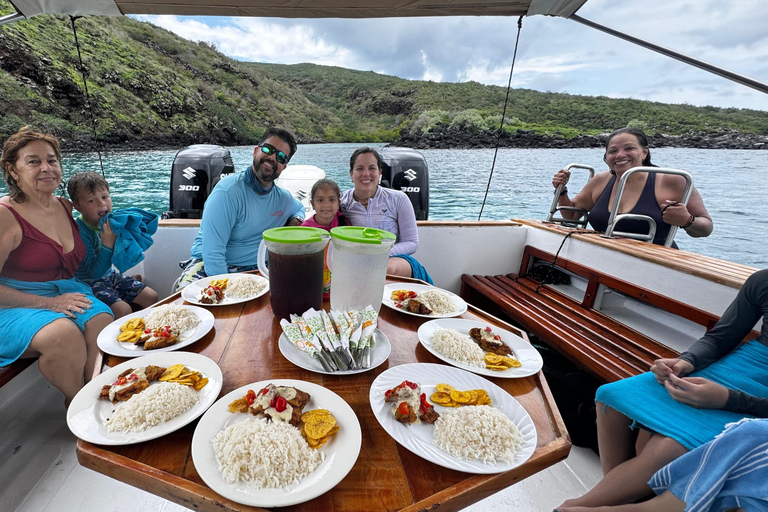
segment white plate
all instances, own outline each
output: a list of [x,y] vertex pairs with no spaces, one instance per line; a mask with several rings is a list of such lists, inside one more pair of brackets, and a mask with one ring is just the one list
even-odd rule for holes
[[[475,474],[490,474],[508,471],[522,464],[530,458],[537,446],[537,432],[531,418],[520,403],[500,387],[477,375],[444,365],[421,363],[412,363],[394,367],[383,372],[374,381],[370,389],[369,399],[375,416],[387,433],[400,444],[413,453],[431,462],[450,469]],[[489,464],[477,461],[464,460],[454,457],[433,444],[434,426],[421,421],[408,425],[398,422],[395,418],[391,404],[385,403],[385,393],[405,380],[419,383],[423,392],[429,397],[435,390],[436,383],[447,383],[460,390],[485,389],[492,401],[491,407],[498,409],[517,425],[524,437],[523,447],[517,452],[512,463]],[[448,408],[435,404],[435,410],[442,415]]]
[[366,372],[371,370],[377,367],[387,360],[391,351],[391,344],[387,336],[380,329],[375,329],[374,334],[374,340],[375,344],[371,352],[371,366],[368,368],[353,370],[330,372],[326,371],[318,360],[313,358],[290,342],[284,333],[280,336],[278,346],[281,353],[284,357],[297,366],[304,369],[318,373],[333,375],[348,375]]
[[[122,363],[95,377],[78,392],[67,410],[67,423],[71,431],[79,438],[92,443],[103,445],[124,445],[142,442],[157,438],[180,429],[200,416],[217,398],[221,390],[223,379],[221,370],[215,362],[203,355],[187,352],[174,352],[172,353],[156,353]],[[143,432],[110,432],[105,428],[106,420],[111,417],[116,406],[108,400],[99,399],[100,391],[104,385],[112,384],[124,370],[150,365],[168,367],[174,364],[182,364],[188,368],[198,371],[210,381],[199,391],[199,401],[192,408],[181,415],[166,422],[150,428]]]
[[[536,374],[543,366],[543,361],[541,356],[533,346],[520,337],[508,331],[488,325],[489,324],[467,319],[439,319],[423,323],[418,330],[418,338],[422,345],[433,355],[447,363],[471,372],[490,377],[509,378],[516,378],[525,377]],[[453,329],[468,336],[469,329],[476,327],[483,329],[487,326],[492,327],[493,332],[501,337],[502,341],[513,350],[513,356],[522,363],[521,367],[498,371],[471,366],[453,359],[437,351],[430,341],[433,333],[439,329]]]
[[[460,297],[452,292],[429,285],[414,284],[408,283],[393,283],[385,286],[384,290],[382,303],[388,307],[400,312],[410,315],[428,318],[448,318],[458,316],[467,311],[467,303]],[[432,314],[426,315],[412,312],[404,308],[400,308],[395,305],[395,301],[391,300],[391,293],[396,290],[407,290],[416,292],[417,294],[431,290],[439,290],[444,292],[450,296],[453,301],[455,306],[457,306],[457,310],[444,314]]]
[[182,332],[177,343],[171,346],[147,351],[143,351],[143,345],[138,345],[128,342],[117,342],[117,337],[120,333],[120,327],[128,320],[134,318],[143,318],[150,314],[154,308],[150,307],[120,318],[114,321],[102,330],[97,337],[98,347],[104,352],[112,355],[126,357],[136,357],[153,353],[158,353],[176,351],[193,343],[200,339],[210,331],[214,324],[214,315],[209,311],[201,307],[183,305],[183,307],[196,315],[201,321],[195,329]]
[[[181,295],[184,300],[190,303],[202,306],[223,306],[241,303],[255,299],[265,294],[269,291],[269,281],[262,276],[253,274],[246,274],[233,273],[229,274],[219,275],[209,277],[193,282],[182,289]],[[219,303],[215,304],[204,304],[199,301],[201,291],[209,285],[211,281],[228,278],[231,280],[235,277],[239,277],[245,275],[249,275],[265,283],[265,288],[257,294],[252,296],[234,298],[227,296],[225,289],[223,300]]]
[[[360,451],[362,438],[360,424],[353,410],[343,399],[333,392],[316,384],[293,379],[272,379],[246,385],[233,391],[218,400],[200,420],[194,434],[192,444],[192,455],[196,470],[205,483],[221,496],[241,504],[262,507],[278,507],[292,505],[308,501],[330,490],[346,476],[355,464]],[[320,408],[330,410],[341,429],[320,449],[326,458],[314,472],[289,489],[279,488],[255,488],[246,482],[230,484],[225,481],[216,460],[211,440],[222,429],[251,417],[248,413],[229,413],[228,405],[235,400],[244,396],[250,388],[256,392],[270,383],[279,386],[292,386],[310,394],[311,398],[304,411]]]

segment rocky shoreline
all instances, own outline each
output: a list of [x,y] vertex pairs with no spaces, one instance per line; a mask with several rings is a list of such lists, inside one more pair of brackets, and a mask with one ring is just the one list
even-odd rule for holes
[[[742,133],[736,130],[723,130],[713,134],[693,132],[681,135],[648,134],[650,147],[670,147],[712,149],[768,149],[768,136],[755,134]],[[417,138],[407,135],[391,144],[417,149],[482,148],[491,148],[496,146],[497,132],[491,131],[480,134],[474,134],[441,128]],[[603,147],[610,132],[606,132],[596,135],[581,135],[568,139],[559,133],[545,134],[519,129],[515,132],[504,132],[499,142],[499,147],[530,148],[584,148]]]
[[[652,148],[665,147],[712,149],[768,149],[768,136],[742,133],[736,130],[725,130],[714,134],[698,133],[693,132],[681,135],[649,134],[649,143]],[[247,142],[231,140],[211,142],[179,138],[172,140],[153,138],[103,141],[61,139],[62,152],[125,151],[159,150],[168,149],[181,149],[192,144],[216,144],[225,146],[242,145],[256,145],[257,141]],[[389,145],[421,149],[466,149],[493,148],[496,144],[496,132],[490,131],[479,134],[445,129],[437,129],[418,138],[406,134]],[[593,135],[581,135],[568,139],[559,133],[545,134],[524,130],[509,133],[505,132],[499,142],[499,147],[512,148],[596,148],[603,147],[609,132]],[[300,140],[299,144],[323,144],[321,140]]]

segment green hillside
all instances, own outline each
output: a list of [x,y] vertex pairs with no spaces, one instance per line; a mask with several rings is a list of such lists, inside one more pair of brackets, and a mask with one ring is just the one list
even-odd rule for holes
[[[506,89],[477,83],[439,83],[406,80],[385,75],[310,64],[288,65],[245,63],[228,58],[208,44],[188,41],[153,25],[128,18],[90,17],[76,20],[93,113],[87,108],[77,51],[69,17],[41,16],[0,27],[0,95],[4,108],[0,116],[0,139],[29,123],[62,137],[65,149],[92,149],[94,131],[101,144],[118,147],[143,147],[207,142],[228,145],[253,144],[268,125],[279,125],[294,131],[301,142],[386,142],[455,133],[466,139],[487,140],[487,135],[498,128]],[[768,135],[768,113],[761,111],[663,104],[637,100],[579,96],[516,89],[511,92],[505,129],[511,133],[524,130],[566,138],[594,134],[630,125],[665,134],[716,134],[724,131]],[[10,12],[8,5],[0,0],[0,15]]]
[[[352,131],[359,130],[361,115],[368,124],[379,123],[382,130],[396,121],[401,128],[414,132],[426,132],[438,124],[479,131],[498,129],[506,92],[504,87],[482,85],[476,82],[458,83],[440,83],[406,80],[379,74],[311,64],[283,65],[254,63],[249,66],[303,91],[314,102],[332,111],[344,121],[344,127]],[[582,96],[559,93],[544,93],[527,89],[512,89],[507,110],[506,130],[521,129],[553,132],[560,130],[566,137],[609,131],[632,124],[654,133],[681,134],[691,131],[709,133],[732,129],[745,133],[768,134],[768,113],[754,110],[665,104],[640,100]]]
[[[282,84],[221,54],[213,47],[184,40],[163,29],[128,18],[90,17],[77,20],[78,37],[87,74],[87,84],[93,106],[97,137],[108,143],[136,141],[152,144],[173,144],[190,142],[251,143],[272,123],[292,128],[304,141],[322,140],[327,127],[342,124],[330,112],[309,102],[301,91]],[[30,123],[73,141],[88,141],[92,138],[91,117],[85,103],[76,47],[69,19],[62,17],[41,16],[0,27],[0,94],[4,107],[0,122],[0,136],[4,138],[24,124]]]

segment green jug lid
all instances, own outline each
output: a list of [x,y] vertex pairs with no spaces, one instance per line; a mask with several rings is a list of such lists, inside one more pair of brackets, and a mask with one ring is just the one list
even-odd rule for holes
[[396,235],[388,231],[379,229],[360,226],[342,226],[331,229],[331,237],[343,240],[353,242],[371,244],[381,244],[383,240],[396,240]]
[[323,235],[327,236],[328,232],[319,228],[300,226],[285,226],[266,230],[261,234],[266,241],[289,244],[297,244],[319,242],[323,240]]

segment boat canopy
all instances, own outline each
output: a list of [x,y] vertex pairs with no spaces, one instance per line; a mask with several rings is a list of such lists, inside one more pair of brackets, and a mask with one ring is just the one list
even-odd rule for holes
[[434,16],[503,16],[548,15],[568,18],[588,0],[361,0],[48,0],[13,0],[13,4],[27,19],[40,14],[98,15],[122,15],[137,14],[203,16],[244,16],[298,18],[368,18]]

